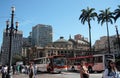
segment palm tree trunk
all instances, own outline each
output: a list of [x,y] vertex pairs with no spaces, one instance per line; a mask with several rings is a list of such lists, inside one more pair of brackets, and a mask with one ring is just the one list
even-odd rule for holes
[[107,35],[108,45],[108,49],[109,55],[111,53],[110,49],[110,45],[109,34],[108,23],[107,21],[106,23],[107,31]]
[[120,40],[118,30],[116,26],[116,31],[117,39],[118,47],[119,45],[118,51],[120,51]]
[[90,22],[88,20],[89,30],[89,43],[90,53],[91,55],[91,29]]

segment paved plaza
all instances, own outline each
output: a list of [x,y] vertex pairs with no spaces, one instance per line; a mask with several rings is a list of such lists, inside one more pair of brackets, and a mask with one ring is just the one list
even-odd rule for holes
[[[12,76],[14,78],[29,78],[28,75],[24,74],[17,74]],[[2,78],[2,74],[0,74],[0,78]]]
[[[37,74],[36,78],[80,78],[80,74],[78,73],[68,72],[64,72],[60,74],[53,74],[45,73]],[[13,75],[13,78],[28,78],[30,77],[26,74],[16,74],[18,75]],[[96,74],[90,74],[90,78],[101,78],[102,76],[102,74],[100,73]],[[3,78],[1,76],[0,74],[0,78]]]
[[[35,77],[38,78],[55,78],[53,75],[49,76],[51,75],[45,74],[39,74]],[[14,75],[11,77],[16,78],[28,78],[30,77],[26,74],[16,74],[18,75]],[[0,73],[0,78],[2,78],[2,75]],[[58,77],[56,78],[60,78],[62,77]]]

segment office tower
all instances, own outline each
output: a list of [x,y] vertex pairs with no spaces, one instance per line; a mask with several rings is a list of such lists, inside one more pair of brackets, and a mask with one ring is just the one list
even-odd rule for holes
[[[22,49],[22,40],[23,36],[22,31],[17,31],[17,33],[15,33],[12,37],[12,44],[11,42],[12,46],[11,50],[12,54],[12,58],[13,57],[16,55],[21,55]],[[6,34],[5,30],[3,33],[3,40],[1,50],[2,48],[1,59],[2,64],[8,64],[9,48],[10,44],[10,38],[9,34]]]
[[49,43],[53,42],[52,41],[52,37],[53,39],[52,34],[52,26],[48,25],[39,24],[37,25],[32,28],[32,45],[35,46],[43,47]]

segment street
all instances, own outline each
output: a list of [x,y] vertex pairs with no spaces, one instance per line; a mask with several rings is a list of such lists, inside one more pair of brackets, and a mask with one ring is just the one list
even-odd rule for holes
[[[37,74],[36,78],[80,78],[80,77],[79,73],[67,72],[63,72],[60,74],[55,74],[43,73]],[[24,74],[16,74],[18,75],[13,75],[13,78],[29,78],[28,75]],[[95,74],[94,72],[94,74],[90,74],[90,78],[101,78],[102,76],[102,74],[100,73]],[[0,78],[3,78],[1,76],[0,74]]]

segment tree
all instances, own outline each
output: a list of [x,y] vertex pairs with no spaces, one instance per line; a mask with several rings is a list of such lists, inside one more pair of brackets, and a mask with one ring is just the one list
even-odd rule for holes
[[114,12],[115,16],[115,22],[120,16],[120,6],[119,4],[117,10],[116,8]]
[[81,10],[82,12],[79,18],[80,21],[81,19],[81,23],[84,24],[85,24],[86,21],[88,23],[89,31],[89,43],[90,53],[91,51],[91,23],[90,25],[91,20],[95,20],[95,17],[97,17],[97,13],[93,11],[96,9],[87,7],[87,9],[83,9]]
[[108,8],[104,10],[100,10],[100,14],[98,16],[98,23],[101,23],[102,26],[104,22],[105,24],[106,22],[107,33],[108,47],[108,52],[110,53],[111,52],[110,49],[110,45],[109,36],[109,32],[108,23],[111,22],[109,23],[113,24],[114,16],[113,17],[113,12],[110,12],[110,8]]
[[13,63],[11,64],[14,64],[18,61],[22,61],[22,59],[23,61],[22,56],[18,55],[14,55],[13,58]]

